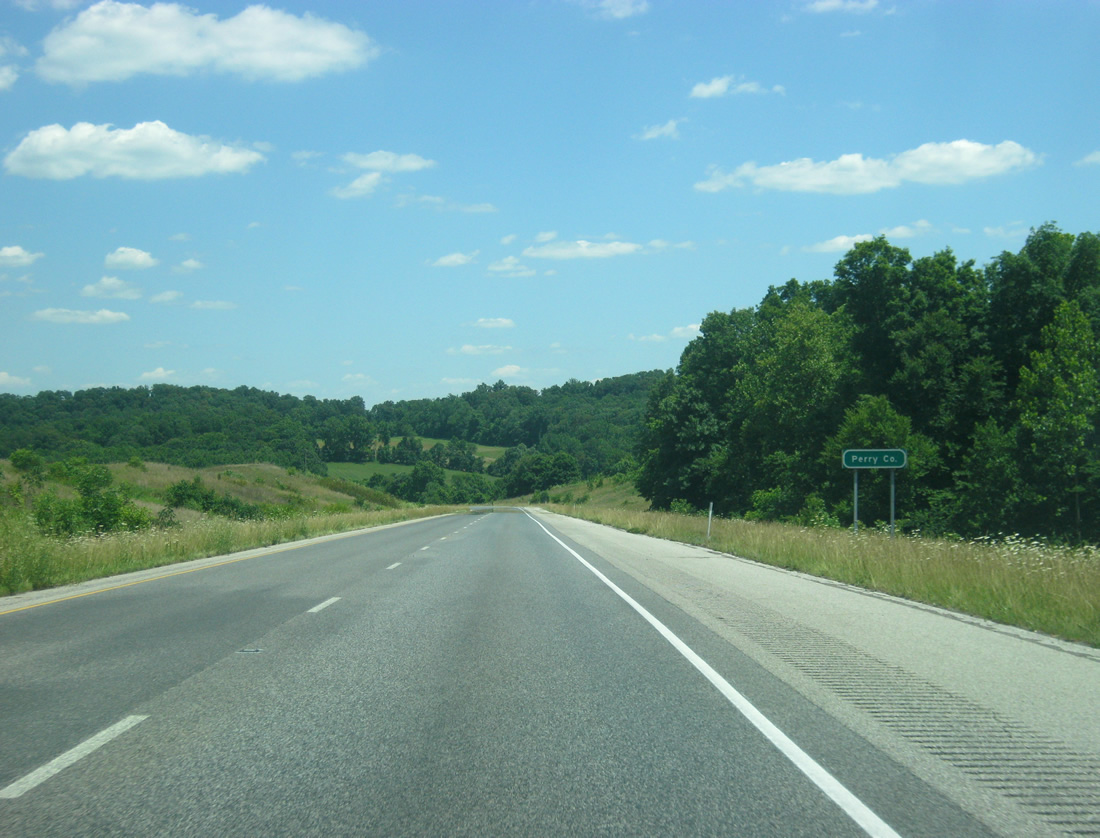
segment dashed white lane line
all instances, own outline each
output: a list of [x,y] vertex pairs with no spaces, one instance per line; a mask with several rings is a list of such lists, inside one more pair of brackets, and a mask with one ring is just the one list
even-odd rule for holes
[[9,799],[17,798],[98,749],[148,717],[141,715],[131,715],[98,733],[29,774],[0,790],[0,798]]
[[338,601],[342,598],[339,597],[333,597],[308,610],[307,613],[317,613]]
[[686,659],[761,733],[812,782],[872,838],[901,838],[895,831],[825,769],[800,748],[703,659],[651,613],[559,538],[540,522],[528,513],[529,517],[554,540],[630,606],[655,629]]
[[386,568],[386,570],[391,570],[401,565],[401,562],[395,562]]

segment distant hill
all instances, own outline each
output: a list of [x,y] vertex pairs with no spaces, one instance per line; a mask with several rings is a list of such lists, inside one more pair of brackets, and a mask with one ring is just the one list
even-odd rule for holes
[[[31,397],[0,393],[0,458],[27,448],[52,461],[78,456],[93,462],[127,462],[132,458],[196,468],[260,461],[325,475],[328,462],[367,462],[377,459],[379,450],[398,437],[425,437],[497,447],[499,462],[505,449],[516,448],[518,453],[569,454],[584,477],[609,469],[632,455],[649,391],[665,374],[654,371],[589,382],[572,381],[540,391],[497,382],[458,396],[384,403],[367,410],[362,399],[320,400],[308,395],[303,398],[245,387],[228,390],[202,386],[186,387],[164,384],[132,388],[93,388],[76,392],[45,391]],[[416,440],[404,443],[409,464],[434,455]],[[475,456],[461,470],[480,471],[485,461]],[[470,449],[455,444],[448,449],[451,458]],[[433,462],[442,458],[445,446],[433,445],[437,450]],[[455,461],[438,463],[453,470]]]

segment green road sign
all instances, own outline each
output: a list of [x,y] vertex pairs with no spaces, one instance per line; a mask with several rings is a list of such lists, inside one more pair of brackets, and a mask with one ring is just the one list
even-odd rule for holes
[[902,449],[849,449],[843,451],[842,458],[843,467],[851,469],[892,469],[905,468],[907,464],[907,452]]

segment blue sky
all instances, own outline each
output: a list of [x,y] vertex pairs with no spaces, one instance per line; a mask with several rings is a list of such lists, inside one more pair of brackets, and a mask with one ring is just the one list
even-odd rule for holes
[[17,393],[162,383],[248,386],[322,398],[362,396],[367,403],[459,393],[498,380],[535,387],[674,366],[707,312],[757,305],[769,285],[826,278],[852,242],[882,233],[917,257],[948,247],[979,264],[1022,245],[1030,228],[1052,220],[1071,233],[1100,230],[1100,3],[843,0],[701,3],[660,0],[535,0],[508,2],[277,2],[264,6],[195,0],[186,4],[0,0],[0,391]]

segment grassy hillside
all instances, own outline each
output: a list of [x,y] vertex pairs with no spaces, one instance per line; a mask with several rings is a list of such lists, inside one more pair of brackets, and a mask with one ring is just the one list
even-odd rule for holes
[[388,495],[335,476],[324,477],[261,463],[198,469],[152,463],[112,464],[106,467],[113,478],[112,490],[119,488],[140,507],[155,516],[166,508],[166,493],[170,487],[199,480],[203,490],[233,499],[255,515],[247,519],[235,519],[182,507],[172,510],[171,525],[66,538],[46,535],[37,527],[31,511],[37,498],[49,495],[68,501],[77,497],[77,490],[68,482],[45,475],[41,481],[18,474],[9,461],[0,460],[0,595],[60,585],[198,558],[453,511],[457,508],[406,504]]

